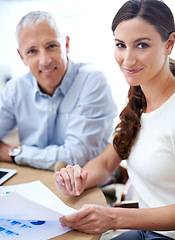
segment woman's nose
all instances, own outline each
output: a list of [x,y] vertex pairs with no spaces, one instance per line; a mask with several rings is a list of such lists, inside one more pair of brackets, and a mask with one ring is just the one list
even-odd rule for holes
[[128,50],[127,49],[124,55],[124,66],[129,67],[133,66],[136,62],[137,57],[136,59],[136,53],[135,55],[134,51]]

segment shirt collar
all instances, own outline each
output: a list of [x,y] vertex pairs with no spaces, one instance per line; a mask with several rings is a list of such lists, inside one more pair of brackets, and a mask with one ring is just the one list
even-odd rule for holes
[[64,76],[60,85],[56,90],[56,92],[59,88],[63,94],[63,95],[67,95],[66,94],[70,88],[73,82],[74,78],[74,73],[75,65],[72,61],[68,59],[68,65],[67,70]]
[[[55,91],[55,94],[54,92],[53,96],[57,96],[57,93],[58,95],[60,91],[61,91],[63,95],[67,95],[66,94],[71,86],[73,82],[74,78],[74,75],[75,63],[74,63],[70,60],[68,58],[68,66],[65,74],[60,85],[59,85]],[[48,96],[48,94],[42,93],[37,83],[37,82],[36,78],[32,75],[32,79],[34,84],[34,96],[37,97],[37,95]]]

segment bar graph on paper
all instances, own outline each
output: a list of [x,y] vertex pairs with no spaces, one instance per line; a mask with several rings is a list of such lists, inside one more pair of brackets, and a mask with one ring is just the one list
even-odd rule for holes
[[58,236],[72,230],[71,228],[61,226],[59,220],[60,216],[71,213],[77,211],[69,207],[63,202],[53,193],[44,185],[39,181],[35,181],[33,182],[27,183],[9,186],[1,186],[0,189],[0,240],[29,240],[33,239],[42,240],[47,240],[56,236]]
[[35,231],[36,229],[36,225],[37,227],[46,223],[44,222],[46,221],[21,221],[5,219],[0,219],[0,239],[5,239],[5,238],[9,240],[22,239],[23,239],[23,235],[24,236],[30,232],[31,234],[31,231]]

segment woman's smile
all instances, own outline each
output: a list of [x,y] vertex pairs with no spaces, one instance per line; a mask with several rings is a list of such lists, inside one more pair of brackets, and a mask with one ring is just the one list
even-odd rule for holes
[[123,71],[127,74],[134,74],[138,73],[144,69],[142,68],[131,68],[123,67]]

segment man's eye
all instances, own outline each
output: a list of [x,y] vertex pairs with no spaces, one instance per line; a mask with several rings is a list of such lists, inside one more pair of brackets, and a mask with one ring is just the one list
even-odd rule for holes
[[137,48],[142,49],[148,48],[150,46],[148,44],[144,43],[139,43],[137,46]]
[[115,45],[119,48],[126,48],[126,46],[122,43],[118,43]]
[[32,49],[28,51],[27,54],[31,54],[36,53],[36,50],[34,49]]
[[54,48],[58,45],[54,44],[51,44],[47,47],[50,48]]

